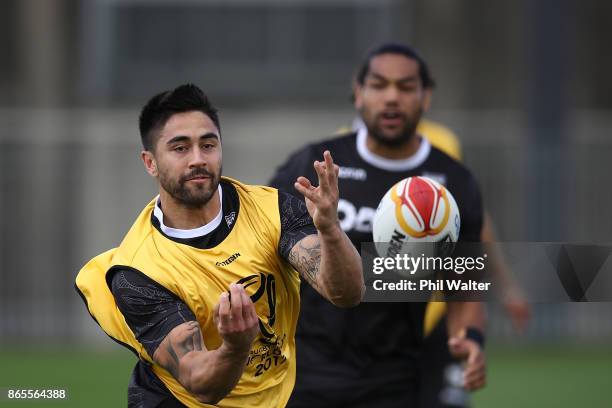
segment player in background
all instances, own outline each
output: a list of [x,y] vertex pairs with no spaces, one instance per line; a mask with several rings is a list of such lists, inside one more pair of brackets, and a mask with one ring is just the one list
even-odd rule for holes
[[[424,325],[425,342],[421,359],[422,366],[420,379],[421,385],[420,408],[437,407],[467,407],[469,402],[469,396],[461,386],[454,379],[461,368],[455,359],[446,350],[448,341],[445,326],[446,303],[438,301],[428,303],[425,314]],[[520,287],[514,278],[501,251],[495,246],[489,246],[488,251],[488,264],[498,283],[502,298],[501,302],[515,329],[520,332],[525,330],[530,318],[531,309]],[[457,161],[463,162],[462,146],[459,138],[451,129],[437,122],[422,117],[415,132],[428,140],[432,145]],[[498,242],[492,218],[485,209],[481,234],[481,242]],[[356,131],[366,126],[358,115],[353,121],[351,128],[345,127],[338,130],[338,134]],[[428,103],[432,100],[434,83],[426,90],[429,94]],[[357,85],[353,80],[353,96]]]
[[[460,241],[479,241],[482,224],[481,196],[476,181],[464,166],[434,147],[417,133],[416,128],[428,106],[433,81],[425,62],[415,51],[401,44],[384,44],[369,53],[358,71],[354,105],[367,127],[321,142],[311,144],[293,154],[278,169],[270,184],[290,192],[295,177],[305,172],[314,158],[323,150],[331,150],[340,168],[339,179],[340,199],[338,208],[341,225],[356,246],[372,240],[372,219],[379,200],[392,185],[406,177],[420,175],[431,177],[446,185],[456,199],[462,218]],[[423,326],[426,303],[368,303],[351,310],[338,312],[326,307],[319,295],[302,286],[302,312],[297,334],[298,352],[298,371],[296,387],[289,403],[291,407],[315,406],[320,407],[383,407],[416,406],[420,398],[420,356],[423,350]],[[485,382],[485,358],[483,348],[485,315],[482,305],[474,302],[453,302],[448,305],[449,352],[465,363],[465,372],[458,380],[464,388],[470,390],[481,388]],[[307,172],[307,178],[316,176]]]
[[[420,408],[437,407],[467,407],[469,402],[469,396],[454,379],[461,369],[460,365],[446,350],[447,337],[445,320],[446,306],[445,302],[428,302],[425,314],[424,330],[425,342],[422,357]],[[520,287],[513,276],[503,254],[496,245],[487,246],[488,263],[491,271],[495,276],[502,297],[501,302],[515,329],[520,333],[525,330],[529,321],[531,309]],[[437,122],[422,118],[417,127],[417,133],[427,139],[432,145],[458,161],[463,162],[461,142],[455,133],[447,127]],[[493,221],[489,213],[485,210],[480,238],[482,242],[498,242]],[[355,117],[351,129],[356,131],[365,126],[360,117]],[[426,90],[430,93],[429,101],[431,104],[433,85]],[[347,127],[338,132],[348,132]]]
[[295,380],[295,330],[299,309],[299,275],[333,306],[348,307],[359,303],[364,291],[361,258],[339,225],[337,211],[338,193],[337,182],[338,170],[329,152],[323,152],[313,168],[319,185],[315,187],[306,179],[298,178],[293,187],[303,195],[305,203],[288,194],[266,187],[246,185],[222,176],[222,147],[219,117],[205,94],[196,86],[188,84],[159,94],[147,102],[140,115],[140,131],[144,149],[141,155],[146,171],[159,182],[159,194],[144,209],[119,246],[94,258],[79,273],[75,284],[93,318],[109,336],[139,356],[128,389],[128,407],[248,407],[252,406],[285,407]]

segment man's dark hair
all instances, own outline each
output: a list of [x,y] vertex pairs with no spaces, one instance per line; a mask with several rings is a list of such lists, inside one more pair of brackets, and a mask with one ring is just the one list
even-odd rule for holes
[[356,75],[356,80],[359,85],[363,85],[370,69],[370,62],[376,57],[383,54],[398,54],[414,60],[419,64],[419,77],[424,88],[432,88],[435,86],[435,82],[424,59],[420,56],[416,50],[404,44],[390,42],[392,43],[385,43],[370,50],[361,64]]
[[161,92],[150,99],[142,109],[139,119],[139,126],[143,147],[147,150],[152,151],[154,144],[154,133],[163,127],[169,118],[176,113],[181,113],[193,111],[200,111],[209,117],[213,122],[219,131],[221,131],[217,110],[211,103],[208,98],[200,88],[192,84],[184,84],[172,90]]

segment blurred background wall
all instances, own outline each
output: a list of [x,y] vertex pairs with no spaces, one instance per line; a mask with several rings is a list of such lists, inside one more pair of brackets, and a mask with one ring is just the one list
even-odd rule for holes
[[[351,76],[368,47],[393,38],[416,46],[428,61],[438,83],[430,118],[443,122],[461,137],[467,164],[480,181],[487,207],[495,220],[502,241],[566,241],[592,243],[611,241],[612,221],[606,210],[612,207],[612,91],[608,76],[612,70],[610,2],[594,0],[497,0],[413,0],[409,1],[287,0],[5,0],[0,3],[0,323],[0,344],[39,342],[110,345],[85,312],[72,287],[75,274],[87,259],[117,244],[141,208],[156,192],[155,184],[142,169],[137,121],[138,109],[152,94],[188,81],[202,86],[220,109],[224,138],[224,173],[250,183],[265,183],[287,154],[307,142],[330,136],[338,127],[350,123],[354,114],[349,98]],[[534,305],[534,321],[523,341],[548,341],[561,338],[589,341],[612,340],[611,303]],[[514,341],[507,322],[493,308],[491,324],[493,338]]]

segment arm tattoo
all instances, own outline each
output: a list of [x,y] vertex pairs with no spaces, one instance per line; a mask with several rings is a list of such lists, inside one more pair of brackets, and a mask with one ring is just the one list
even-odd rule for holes
[[318,237],[314,235],[309,235],[298,242],[291,250],[289,254],[289,261],[307,282],[316,289],[320,287],[317,282],[317,276],[320,270],[321,256],[321,246]]
[[168,363],[166,367],[165,368],[174,376],[172,377],[178,378],[178,370],[179,358],[176,354],[172,347],[172,344],[169,342],[167,349],[168,354],[172,357],[172,359],[168,361]]
[[172,334],[172,337],[168,338],[168,343],[166,346],[166,351],[171,358],[168,359],[168,363],[165,367],[174,377],[178,379],[179,371],[179,361],[183,356],[192,351],[202,351],[202,339],[199,325],[197,321],[191,321],[184,324],[187,327],[181,328],[179,332]]

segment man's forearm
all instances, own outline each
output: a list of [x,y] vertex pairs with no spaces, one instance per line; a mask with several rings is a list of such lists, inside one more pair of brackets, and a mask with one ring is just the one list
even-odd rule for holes
[[210,404],[214,404],[222,399],[233,390],[240,378],[244,370],[248,356],[249,351],[240,351],[232,350],[223,345],[216,350],[193,352],[184,356],[179,367],[179,378],[181,383],[202,402]]
[[463,330],[469,327],[477,329],[484,332],[486,324],[486,313],[484,306],[481,302],[448,302],[447,322],[447,326],[449,337],[459,336]]
[[154,361],[167,370],[191,393],[202,402],[213,404],[223,398],[234,388],[243,372],[251,346],[237,348],[228,346],[225,341],[216,350],[206,350],[198,322],[190,321],[175,327],[166,337],[158,347],[153,356]]
[[338,224],[333,228],[324,232],[318,231],[321,248],[321,253],[320,272],[318,277],[320,284],[324,287],[330,301],[337,306],[346,307],[356,306],[362,299],[365,289],[363,278],[362,265],[360,256],[356,249],[347,236],[342,230]]

